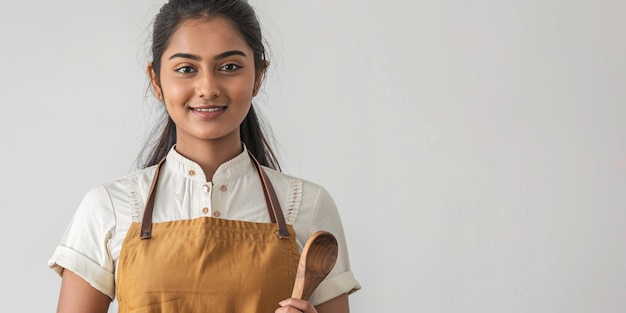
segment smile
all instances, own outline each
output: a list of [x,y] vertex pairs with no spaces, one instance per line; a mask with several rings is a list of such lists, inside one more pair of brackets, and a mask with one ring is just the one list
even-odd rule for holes
[[200,112],[214,112],[218,111],[223,110],[226,108],[224,107],[211,107],[209,108],[193,108],[192,110]]

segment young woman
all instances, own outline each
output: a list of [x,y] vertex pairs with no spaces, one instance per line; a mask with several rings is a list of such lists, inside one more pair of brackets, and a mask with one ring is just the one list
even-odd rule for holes
[[[112,299],[117,297],[120,312],[348,312],[348,295],[361,287],[351,272],[341,221],[332,198],[321,186],[280,173],[276,159],[263,134],[251,101],[259,90],[267,64],[259,23],[252,8],[243,0],[171,0],[162,7],[153,24],[152,61],[146,67],[154,94],[167,111],[167,121],[144,169],[126,176],[94,187],[87,193],[48,264],[63,277],[57,312],[106,312]],[[319,286],[309,301],[290,299],[300,250],[310,235],[318,230],[330,231],[339,241],[339,255],[334,269]]]

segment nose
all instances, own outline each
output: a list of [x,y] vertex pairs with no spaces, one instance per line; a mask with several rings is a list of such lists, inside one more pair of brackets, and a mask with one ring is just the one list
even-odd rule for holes
[[221,92],[220,83],[218,77],[213,73],[209,71],[204,71],[197,76],[198,78],[196,86],[196,94],[201,98],[205,100],[212,99],[219,97]]

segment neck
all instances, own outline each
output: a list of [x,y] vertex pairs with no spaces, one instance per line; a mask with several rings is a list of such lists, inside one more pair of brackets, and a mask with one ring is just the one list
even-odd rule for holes
[[197,163],[202,169],[208,182],[212,180],[213,176],[220,165],[232,159],[238,155],[243,151],[241,141],[238,137],[237,140],[214,140],[189,142],[185,140],[177,140],[176,147],[176,151],[187,158]]

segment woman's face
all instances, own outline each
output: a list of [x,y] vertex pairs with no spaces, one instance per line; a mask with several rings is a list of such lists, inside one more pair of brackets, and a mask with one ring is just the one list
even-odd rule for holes
[[240,142],[239,127],[250,109],[252,98],[258,90],[262,73],[255,71],[253,52],[245,41],[226,19],[219,17],[208,19],[196,19],[184,21],[171,36],[168,45],[161,58],[160,79],[156,78],[150,64],[148,69],[154,91],[158,98],[164,101],[168,113],[176,125],[177,137],[177,145],[197,144],[201,141],[210,141],[223,140]]

